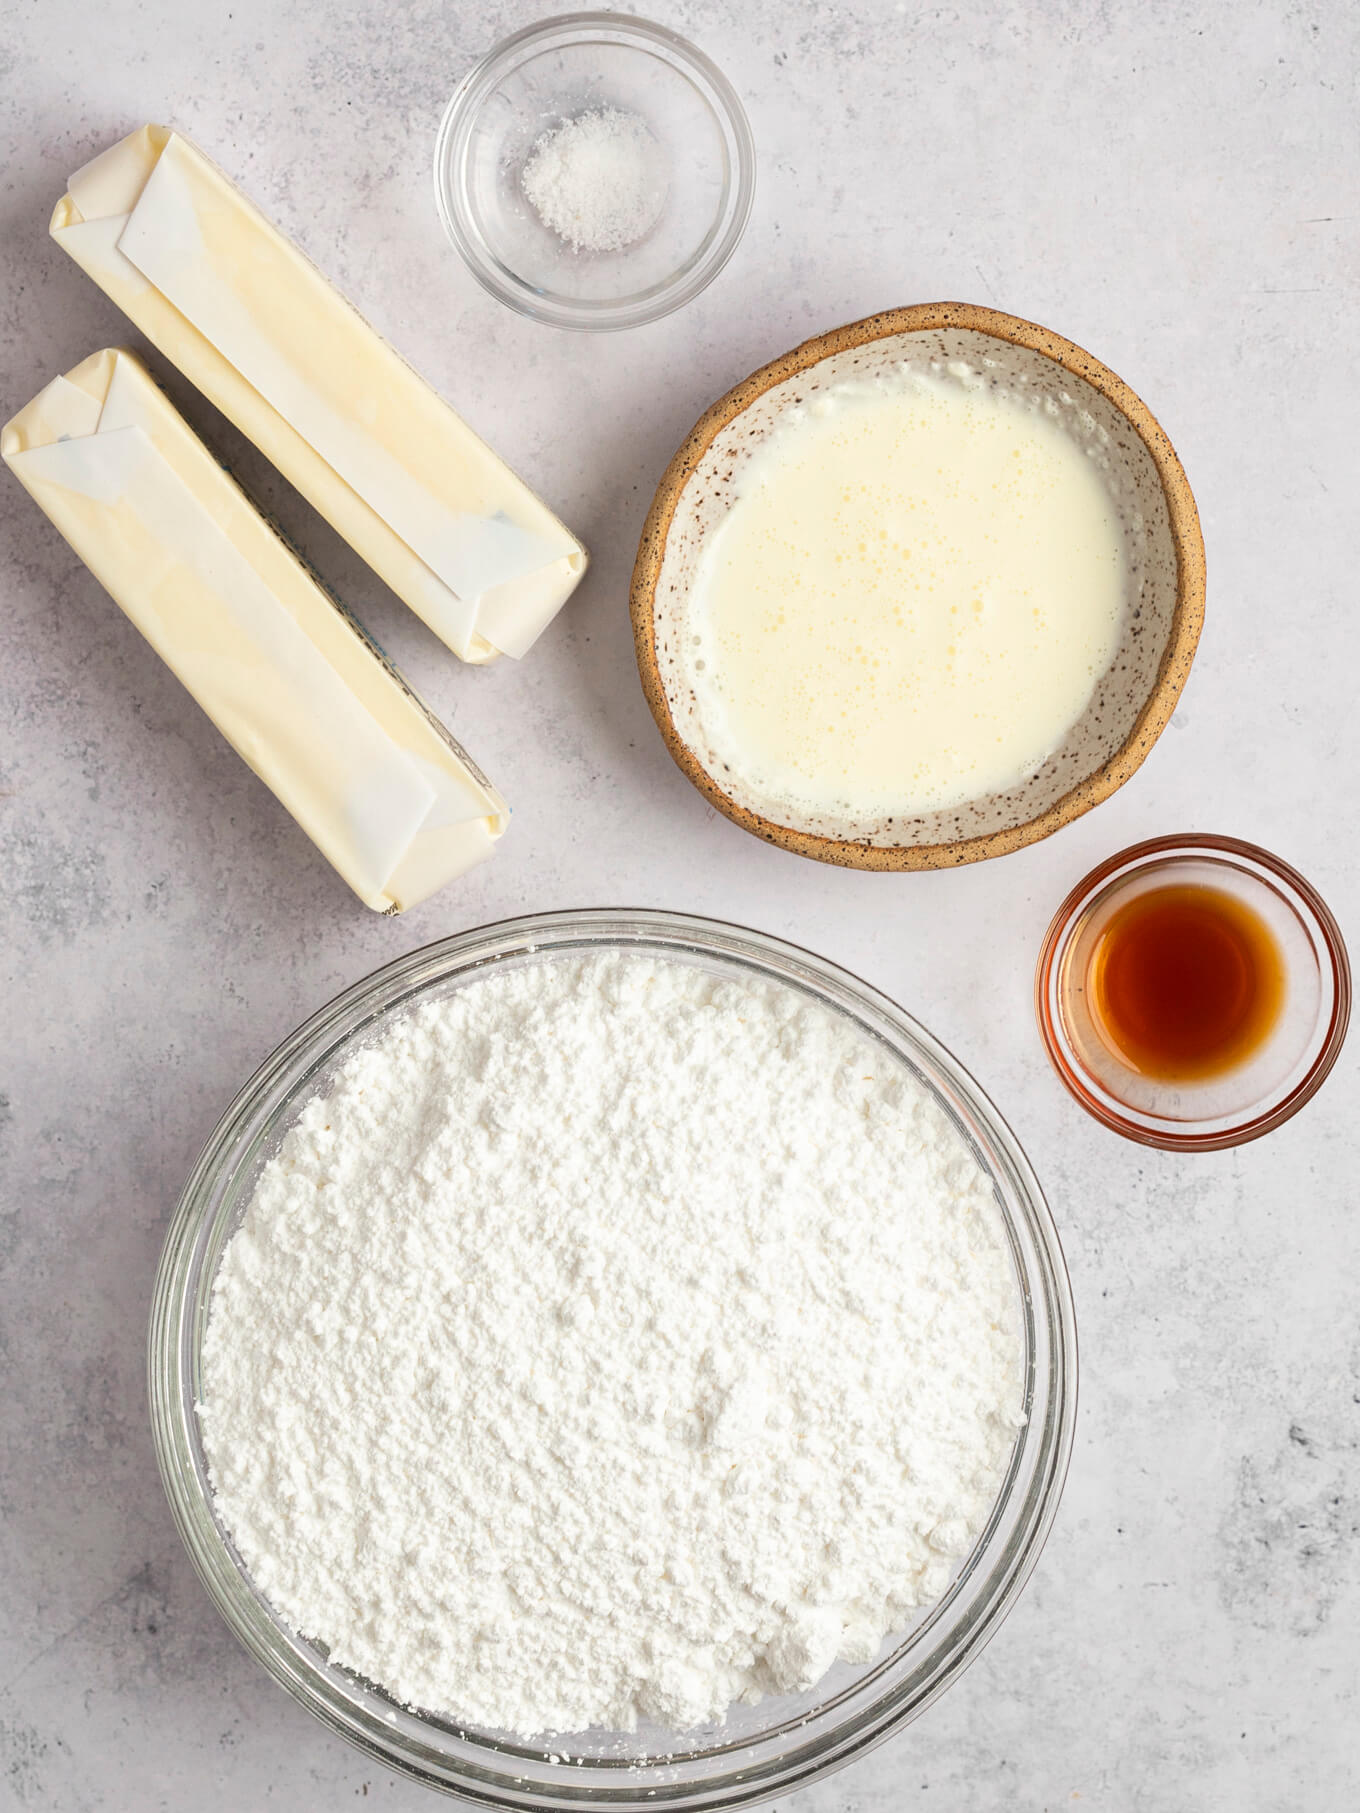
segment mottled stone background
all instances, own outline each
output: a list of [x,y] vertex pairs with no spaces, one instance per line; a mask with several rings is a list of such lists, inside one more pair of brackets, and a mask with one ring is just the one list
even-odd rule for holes
[[[1230,1813],[1359,1804],[1360,1224],[1353,1181],[1359,1037],[1314,1106],[1270,1140],[1231,1154],[1184,1159],[1136,1150],[1084,1118],[1049,1075],[1030,1020],[1030,969],[1050,911],[1083,870],[1122,844],[1166,830],[1209,829],[1264,841],[1308,872],[1357,933],[1358,412],[1360,14],[1349,0],[1027,0],[947,6],[649,0],[650,10],[712,52],[747,100],[761,158],[755,217],[730,269],[683,315],[625,336],[574,337],[523,322],[480,293],[441,238],[429,184],[438,115],[467,64],[536,5],[259,0],[8,0],[0,9],[0,405],[7,416],[55,373],[129,330],[44,232],[67,172],[147,116],[181,124],[251,192],[587,539],[596,561],[572,605],[521,666],[463,669],[178,378],[171,391],[447,716],[514,803],[516,822],[495,862],[401,921],[366,914],[224,743],[7,475],[0,475],[0,885],[5,907],[0,1339],[0,1804],[55,1813],[434,1805],[312,1723],[234,1646],[181,1555],[153,1467],[143,1377],[144,1326],[157,1251],[180,1181],[235,1087],[299,1018],[381,961],[445,933],[532,908],[624,902],[691,908],[785,934],[848,964],[903,1001],[961,1055],[1010,1116],[1050,1193],[1072,1268],[1084,1349],[1076,1459],[1056,1530],[1024,1599],[968,1676],[910,1731],[854,1768],[782,1804],[806,1813],[1086,1808],[1104,1813]],[[895,303],[978,300],[1048,323],[1103,357],[1146,398],[1180,449],[1203,512],[1211,578],[1208,627],[1182,708],[1141,774],[1110,803],[1040,847],[961,873],[892,877],[832,872],[762,846],[710,812],[667,760],[631,669],[625,583],[652,484],[702,407],[747,371],[811,332]]]

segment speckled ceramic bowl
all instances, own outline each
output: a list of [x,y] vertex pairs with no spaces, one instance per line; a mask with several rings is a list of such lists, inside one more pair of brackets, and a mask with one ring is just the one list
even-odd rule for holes
[[[754,835],[803,855],[843,866],[887,870],[952,866],[1008,853],[1048,835],[1108,797],[1136,771],[1169,719],[1189,671],[1204,617],[1204,549],[1194,499],[1176,453],[1146,406],[1118,377],[1076,345],[1041,327],[987,308],[945,302],[893,310],[820,335],[765,366],[712,406],[689,435],[663,476],[645,526],[633,576],[631,606],[640,674],[649,705],[675,762],[716,808]],[[1020,786],[935,812],[853,824],[789,812],[779,822],[730,780],[716,778],[680,655],[689,595],[702,542],[732,505],[746,464],[790,408],[851,376],[874,376],[905,363],[965,362],[989,382],[1042,398],[1044,407],[1071,425],[1103,465],[1124,517],[1130,562],[1130,603],[1121,645],[1084,714],[1040,770]]]

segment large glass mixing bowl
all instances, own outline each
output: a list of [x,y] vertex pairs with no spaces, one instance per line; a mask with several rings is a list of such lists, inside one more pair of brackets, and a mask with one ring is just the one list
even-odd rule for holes
[[[851,1760],[915,1717],[956,1679],[996,1629],[1030,1574],[1054,1517],[1072,1445],[1076,1397],[1075,1323],[1069,1283],[1053,1222],[1033,1172],[1010,1130],[968,1074],[926,1030],[870,986],[814,955],[753,931],[667,912],[604,910],[537,914],[452,937],[391,963],[346,991],[288,1038],[245,1086],[212,1135],[181,1196],[169,1231],[155,1287],[149,1342],[150,1400],[157,1453],[172,1511],[194,1564],[223,1617],[248,1649],[311,1713],[387,1765],[487,1807],[542,1810],[601,1803],[619,1809],[730,1809],[789,1792]],[[215,1513],[195,1406],[200,1395],[202,1344],[217,1267],[265,1164],[296,1115],[354,1050],[416,1004],[457,989],[498,964],[525,965],[610,948],[637,952],[788,986],[852,1020],[933,1093],[991,1180],[1013,1259],[1023,1335],[1024,1423],[987,1525],[940,1600],[864,1667],[838,1664],[811,1692],[733,1708],[724,1723],[680,1735],[647,1727],[633,1734],[594,1731],[539,1744],[478,1730],[400,1705],[375,1685],[329,1663],[325,1650],[283,1625],[257,1591]]]

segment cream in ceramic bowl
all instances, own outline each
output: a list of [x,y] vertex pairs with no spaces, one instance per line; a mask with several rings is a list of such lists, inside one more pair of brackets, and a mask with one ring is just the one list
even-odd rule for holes
[[[845,866],[884,869],[938,868],[1005,853],[1043,837],[1109,796],[1134,772],[1168,720],[1189,670],[1204,614],[1203,548],[1194,501],[1179,461],[1153,416],[1120,379],[1075,345],[1040,327],[991,310],[947,303],[891,311],[817,337],[763,368],[709,409],[663,476],[644,531],[633,578],[632,611],[639,667],[648,701],[675,761],[714,805],[746,830],[798,853]],[[697,663],[701,559],[715,532],[764,470],[772,441],[849,394],[884,392],[903,380],[958,383],[1061,431],[1061,441],[1097,474],[1120,539],[1121,589],[1106,658],[1078,715],[1018,781],[929,810],[905,804],[845,812],[756,785],[717,733]]]

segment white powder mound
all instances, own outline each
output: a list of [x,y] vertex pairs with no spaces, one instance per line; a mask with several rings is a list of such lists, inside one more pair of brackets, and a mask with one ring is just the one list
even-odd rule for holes
[[202,1425],[218,1507],[254,1580],[283,1619],[404,1702],[524,1736],[653,1722],[675,1731],[721,1717],[732,1702],[811,1687],[836,1658],[862,1663],[940,1593],[987,1518],[1022,1417],[1017,1293],[992,1192],[945,1115],[888,1052],[792,989],[636,955],[599,955],[504,968],[416,1011],[350,1060],[286,1135],[222,1261],[204,1344]]
[[543,223],[576,250],[619,251],[645,236],[660,215],[668,190],[661,148],[640,116],[611,107],[590,110],[543,134],[536,142],[522,171],[521,186]]

